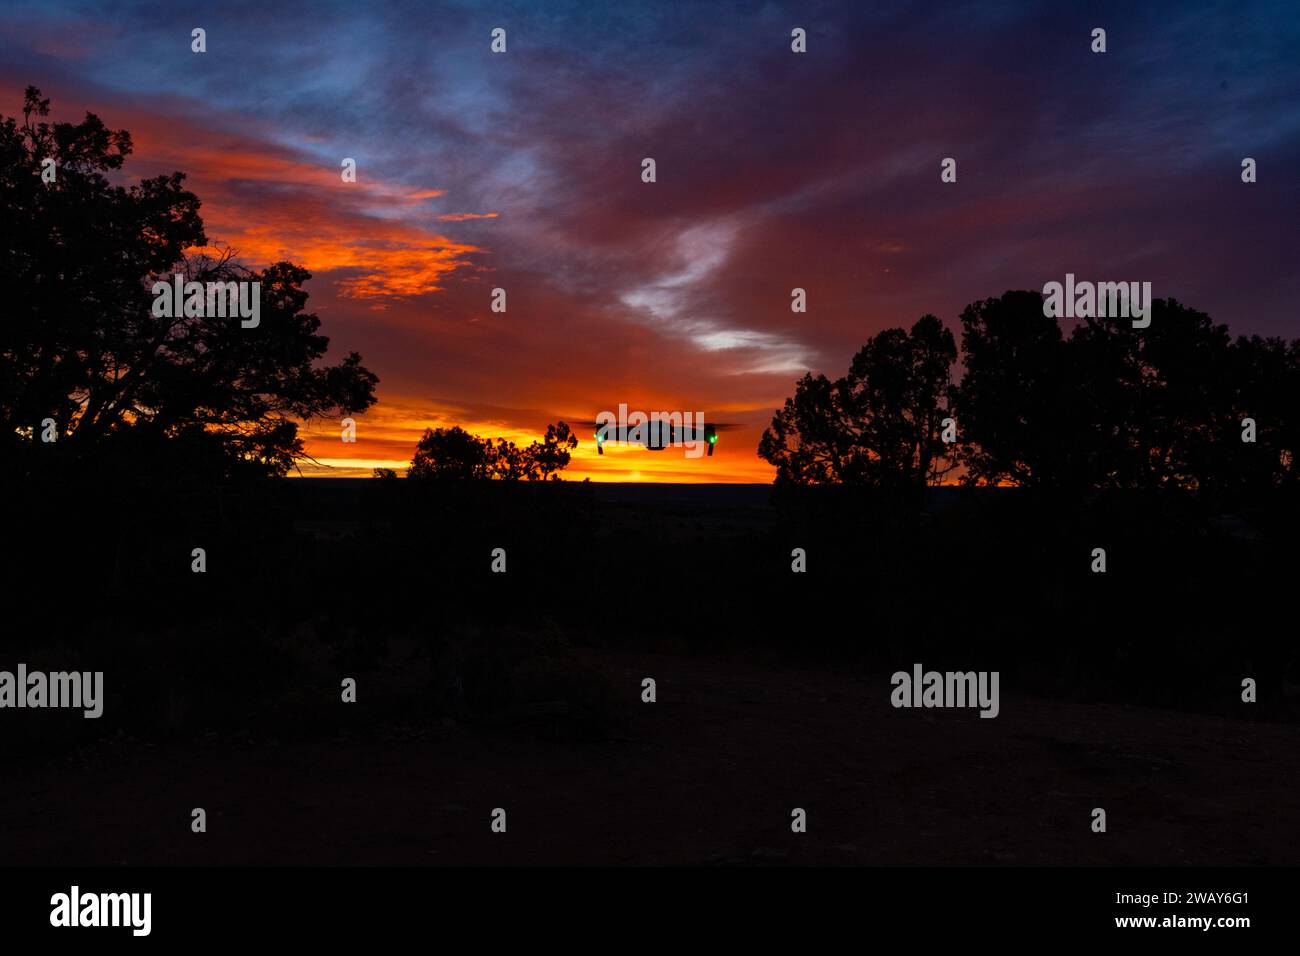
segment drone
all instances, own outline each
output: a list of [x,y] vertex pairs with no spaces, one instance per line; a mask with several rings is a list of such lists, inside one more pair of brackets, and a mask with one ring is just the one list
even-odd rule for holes
[[731,423],[704,423],[703,413],[654,413],[650,415],[634,412],[629,416],[624,405],[619,405],[620,413],[616,418],[612,413],[601,413],[597,420],[587,423],[594,431],[598,454],[602,455],[606,443],[638,445],[653,451],[662,451],[673,446],[687,448],[687,457],[700,457],[689,453],[691,449],[703,447],[707,456],[712,456],[718,440],[718,432],[739,427]]

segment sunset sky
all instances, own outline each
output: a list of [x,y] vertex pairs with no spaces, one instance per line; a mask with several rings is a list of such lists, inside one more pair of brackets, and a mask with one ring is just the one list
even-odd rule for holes
[[[483,435],[531,441],[551,422],[617,409],[684,410],[745,426],[724,434],[712,459],[617,447],[598,459],[589,428],[566,477],[600,480],[769,481],[773,471],[754,454],[761,430],[805,370],[841,375],[867,336],[933,311],[952,327],[966,302],[1065,278],[1151,281],[1155,297],[1173,296],[1241,332],[1300,337],[1300,5],[1281,3],[677,3],[372,3],[72,4],[44,0],[0,9],[0,114],[19,114],[25,85],[40,86],[56,119],[77,120],[88,110],[135,139],[124,179],[182,170],[200,199],[209,239],[256,267],[284,257],[312,270],[309,308],[320,316],[335,357],[356,349],[380,379],[377,405],[359,419],[356,444],[342,444],[336,422],[310,430],[311,474],[368,475],[372,466],[405,467],[423,428],[458,424]],[[958,160],[958,183],[940,183],[942,158]],[[792,28],[808,30],[808,53],[790,52]],[[1107,29],[1108,53],[1089,51],[1092,28]],[[1241,159],[1256,158],[1259,182],[1241,183]],[[807,289],[808,313],[790,312],[793,287]],[[507,29],[507,53],[489,51],[492,28]],[[507,289],[508,312],[490,312],[492,288]],[[340,181],[342,158],[357,159],[358,182]],[[207,53],[190,52],[192,28],[207,30]],[[658,182],[641,182],[642,158],[656,159]]]

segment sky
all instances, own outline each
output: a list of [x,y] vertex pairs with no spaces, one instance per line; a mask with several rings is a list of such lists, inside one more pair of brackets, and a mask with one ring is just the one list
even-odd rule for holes
[[[134,138],[126,180],[180,169],[199,198],[209,240],[254,267],[284,258],[310,268],[309,300],[336,357],[356,349],[379,378],[378,404],[357,419],[356,443],[343,443],[337,421],[309,426],[307,475],[368,476],[373,467],[405,468],[424,428],[454,425],[527,444],[555,420],[591,421],[603,410],[690,411],[739,427],[723,433],[712,458],[611,446],[599,457],[587,428],[565,477],[620,481],[768,482],[774,471],[755,452],[763,428],[807,370],[838,377],[869,336],[933,312],[954,329],[967,302],[1056,280],[1151,281],[1154,297],[1176,297],[1239,333],[1300,337],[1300,3],[1163,3],[619,2],[326,3],[139,4],[8,0],[0,10],[0,115],[17,115],[29,83],[51,99],[52,119],[76,121],[88,110]],[[1241,183],[1242,158],[1256,159],[1258,182]],[[957,182],[941,182],[941,161],[956,159]],[[357,182],[341,181],[342,159],[356,159]],[[791,311],[792,289],[806,289],[807,312]],[[205,29],[207,53],[191,52],[193,28]],[[806,30],[807,53],[791,52],[794,28]],[[506,53],[491,52],[493,29],[506,30]],[[506,289],[506,312],[492,312],[492,289]],[[1096,27],[1106,29],[1107,52],[1091,52]],[[641,181],[645,157],[656,160],[656,182]]]

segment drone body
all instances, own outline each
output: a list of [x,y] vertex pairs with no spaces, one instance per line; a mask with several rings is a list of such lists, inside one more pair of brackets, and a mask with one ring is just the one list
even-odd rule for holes
[[688,459],[712,455],[718,439],[718,431],[732,426],[725,424],[705,423],[703,412],[656,412],[648,414],[638,411],[628,412],[627,404],[619,404],[617,414],[607,411],[599,413],[594,424],[598,455],[603,455],[605,444],[611,442],[622,445],[639,445],[652,451],[662,451],[670,447],[682,447]]

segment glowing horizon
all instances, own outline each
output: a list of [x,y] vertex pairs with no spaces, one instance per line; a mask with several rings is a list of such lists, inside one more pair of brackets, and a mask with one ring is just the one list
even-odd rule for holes
[[[374,468],[390,468],[402,475],[409,466],[417,444],[425,429],[458,426],[481,438],[503,438],[522,447],[542,439],[545,425],[534,431],[507,427],[501,421],[458,418],[452,411],[427,409],[416,402],[398,402],[391,410],[378,405],[364,415],[355,416],[357,443],[343,443],[339,423],[314,423],[302,432],[308,452],[320,465],[302,461],[294,477],[370,477]],[[684,448],[675,446],[656,451],[637,446],[606,443],[603,455],[597,453],[593,429],[569,423],[579,442],[568,465],[559,475],[566,480],[612,482],[665,481],[679,483],[771,483],[776,470],[755,455],[759,435],[745,428],[722,433],[712,455],[687,459]]]

